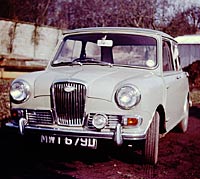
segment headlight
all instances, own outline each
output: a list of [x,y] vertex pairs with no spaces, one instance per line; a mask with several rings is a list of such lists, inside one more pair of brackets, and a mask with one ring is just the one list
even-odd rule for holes
[[125,85],[127,86],[124,86],[118,89],[115,95],[115,98],[116,102],[120,108],[125,109],[129,109],[138,104],[140,100],[141,96],[141,95],[138,89],[134,86],[130,85]]
[[30,94],[30,87],[28,83],[24,81],[20,80],[21,81],[16,81],[13,83],[12,83],[10,91],[10,94],[12,102],[16,103],[20,103],[25,101],[29,98]]

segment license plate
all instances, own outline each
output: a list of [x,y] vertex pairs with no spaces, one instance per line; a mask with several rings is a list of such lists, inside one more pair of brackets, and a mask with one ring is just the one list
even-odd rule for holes
[[79,146],[91,148],[96,149],[97,147],[97,139],[91,138],[83,138],[67,137],[55,136],[45,135],[41,135],[40,137],[40,141],[41,143],[50,144],[62,144],[70,146]]

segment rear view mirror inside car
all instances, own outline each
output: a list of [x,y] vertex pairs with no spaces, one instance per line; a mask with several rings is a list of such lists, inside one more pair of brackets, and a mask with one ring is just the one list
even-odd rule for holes
[[113,45],[113,41],[112,40],[108,40],[102,39],[104,40],[99,40],[97,41],[97,45],[101,47],[101,46],[106,47],[112,47]]

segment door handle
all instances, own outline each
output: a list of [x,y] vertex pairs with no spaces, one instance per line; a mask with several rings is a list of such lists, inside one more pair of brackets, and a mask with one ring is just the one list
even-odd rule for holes
[[176,76],[176,79],[180,79],[181,77],[181,75]]

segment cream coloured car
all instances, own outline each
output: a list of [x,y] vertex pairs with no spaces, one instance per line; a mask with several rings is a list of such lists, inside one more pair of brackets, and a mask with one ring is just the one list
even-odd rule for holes
[[14,80],[11,86],[10,94],[11,104],[11,120],[5,125],[8,127],[18,129],[22,135],[26,136],[27,134],[40,135],[40,142],[44,143],[61,144],[96,148],[101,139],[111,140],[119,146],[125,144],[133,144],[137,141],[143,141],[141,147],[145,160],[149,163],[156,164],[158,160],[158,155],[159,137],[164,135],[176,126],[184,133],[187,129],[188,124],[189,94],[188,77],[186,73],[182,71],[179,62],[177,43],[172,37],[162,32],[148,29],[112,27],[104,28],[86,28],[68,31],[64,34],[62,39],[58,45],[53,56],[45,70],[24,75]]

